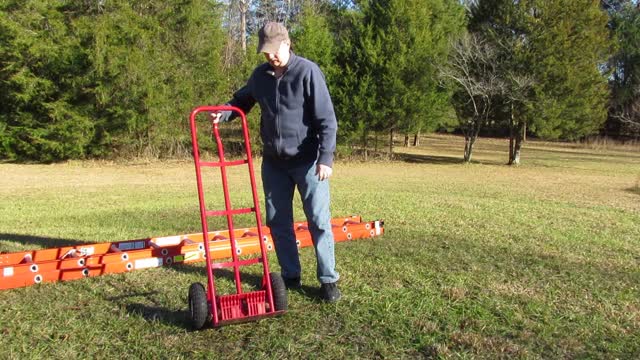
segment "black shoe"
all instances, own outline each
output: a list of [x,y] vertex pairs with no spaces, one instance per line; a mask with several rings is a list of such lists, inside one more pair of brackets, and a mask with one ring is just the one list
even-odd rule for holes
[[286,288],[289,289],[297,289],[301,288],[301,281],[300,277],[291,278],[287,278],[283,277],[284,283]]
[[328,283],[322,284],[320,289],[321,293],[321,298],[325,301],[331,303],[338,301],[341,298],[341,294],[337,286],[337,282],[333,282],[335,283]]

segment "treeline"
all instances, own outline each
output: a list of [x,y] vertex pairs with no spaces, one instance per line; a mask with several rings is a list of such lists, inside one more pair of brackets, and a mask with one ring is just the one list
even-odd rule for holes
[[[634,1],[616,0],[365,0],[361,1],[315,0],[140,0],[7,0],[0,2],[0,159],[47,161],[128,156],[168,157],[189,154],[190,144],[187,117],[193,106],[225,102],[264,58],[255,52],[256,32],[265,21],[283,21],[291,31],[294,51],[317,62],[325,72],[339,118],[339,142],[354,150],[366,152],[384,143],[392,153],[394,136],[405,136],[405,144],[417,143],[420,134],[438,130],[459,130],[466,136],[465,160],[470,160],[475,140],[483,129],[498,129],[512,138],[510,162],[517,163],[526,133],[545,138],[575,140],[603,131],[615,136],[637,136],[640,125],[640,90],[638,86],[640,29],[639,11]],[[249,116],[254,127],[257,123],[258,109]]]

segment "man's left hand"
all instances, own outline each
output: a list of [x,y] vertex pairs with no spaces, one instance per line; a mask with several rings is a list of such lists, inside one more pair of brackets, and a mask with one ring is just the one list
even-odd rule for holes
[[331,176],[333,171],[331,167],[321,164],[317,164],[316,171],[316,175],[318,175],[318,179],[321,181],[327,180]]

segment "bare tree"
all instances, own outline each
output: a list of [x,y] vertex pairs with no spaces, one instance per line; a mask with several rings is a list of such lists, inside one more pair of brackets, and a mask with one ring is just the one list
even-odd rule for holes
[[[633,100],[623,105],[619,105],[617,110],[613,116],[617,118],[622,123],[627,126],[629,130],[636,133],[640,133],[640,93],[633,97]],[[633,93],[639,93],[640,91],[637,90]]]
[[459,122],[465,137],[464,162],[471,161],[473,147],[480,131],[492,110],[492,100],[494,96],[504,93],[505,83],[500,77],[497,61],[497,53],[495,47],[478,34],[470,33],[465,35],[452,46],[452,50],[449,65],[440,69],[440,76],[444,81],[455,88],[454,97],[454,105]]
[[530,101],[530,93],[535,81],[529,76],[524,76],[511,73],[507,73],[506,78],[506,87],[503,96],[509,107],[510,116],[509,121],[510,138],[509,147],[509,165],[519,165],[521,148],[526,136],[527,120],[519,110]]
[[247,14],[249,6],[249,0],[236,0],[239,14],[240,14],[240,23],[241,45],[242,50],[246,55],[247,45]]

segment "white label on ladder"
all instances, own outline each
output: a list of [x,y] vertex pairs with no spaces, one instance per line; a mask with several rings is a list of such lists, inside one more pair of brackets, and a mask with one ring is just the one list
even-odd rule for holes
[[380,235],[380,223],[379,221],[375,221],[375,231],[376,235]]
[[135,260],[134,268],[137,269],[142,269],[155,267],[159,267],[163,265],[163,258],[159,258],[153,257],[155,258],[151,258],[141,259]]
[[119,243],[117,247],[121,250],[132,250],[143,249],[145,246],[145,241],[134,241],[132,242]]
[[178,245],[181,241],[181,237],[179,236],[172,236],[168,237],[154,238],[154,243],[159,246],[162,247],[174,245]]
[[3,269],[3,277],[8,277],[13,276],[14,272],[14,271],[13,267],[7,267]]

